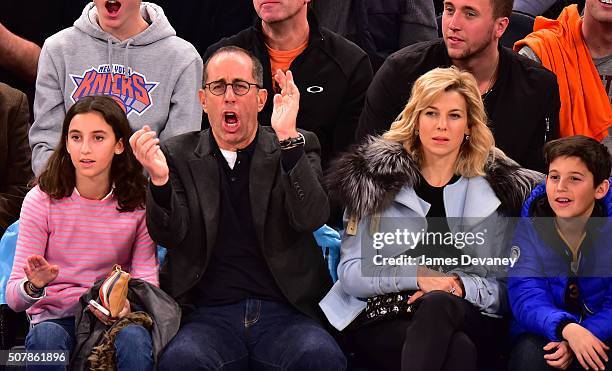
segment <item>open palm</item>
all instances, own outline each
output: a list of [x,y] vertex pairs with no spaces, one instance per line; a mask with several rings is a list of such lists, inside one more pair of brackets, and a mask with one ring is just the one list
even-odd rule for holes
[[296,121],[299,108],[300,93],[294,82],[291,71],[284,73],[279,69],[274,77],[281,89],[281,93],[274,96],[273,103],[273,112],[271,118],[271,124],[277,135],[281,140],[288,137],[292,137],[296,135]]
[[27,259],[26,265],[24,267],[24,271],[29,281],[36,287],[42,288],[57,278],[59,271],[59,266],[48,263],[45,258],[40,255],[30,255]]

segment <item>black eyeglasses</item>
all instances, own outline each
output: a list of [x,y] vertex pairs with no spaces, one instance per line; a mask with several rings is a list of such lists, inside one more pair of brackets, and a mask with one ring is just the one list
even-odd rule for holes
[[247,94],[250,90],[250,86],[255,86],[259,89],[262,89],[259,85],[255,83],[251,83],[241,80],[237,80],[231,83],[227,83],[222,80],[218,80],[206,84],[203,86],[207,87],[212,94],[217,96],[224,95],[226,92],[227,86],[231,85],[234,94],[238,96],[242,96]]

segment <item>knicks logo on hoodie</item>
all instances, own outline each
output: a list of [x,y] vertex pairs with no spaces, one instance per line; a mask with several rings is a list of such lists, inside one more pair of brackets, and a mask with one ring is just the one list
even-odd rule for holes
[[105,95],[113,97],[123,108],[128,116],[134,111],[140,116],[153,104],[151,96],[152,92],[160,83],[147,81],[145,76],[130,69],[125,74],[125,67],[121,65],[113,65],[113,72],[108,64],[105,64],[85,71],[83,75],[70,75],[75,85],[75,88],[71,95],[73,102],[85,96],[98,95]]

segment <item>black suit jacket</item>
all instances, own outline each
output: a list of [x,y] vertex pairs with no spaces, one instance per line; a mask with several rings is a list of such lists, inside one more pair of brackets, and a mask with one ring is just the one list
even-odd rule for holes
[[[318,302],[331,286],[331,280],[325,264],[312,232],[325,223],[329,214],[329,205],[327,196],[321,185],[320,146],[316,136],[309,132],[302,131],[306,139],[305,153],[290,172],[286,174],[281,165],[281,153],[276,136],[271,127],[259,127],[258,142],[251,162],[249,191],[254,225],[258,242],[266,262],[280,289],[289,302],[302,312],[316,319],[321,319]],[[220,190],[217,159],[210,143],[210,129],[205,131],[188,133],[166,140],[161,147],[169,165],[172,190],[170,211],[165,209],[156,203],[149,192],[147,199],[147,225],[150,234],[155,241],[169,250],[160,274],[160,286],[185,307],[193,304],[192,289],[202,276],[210,259],[215,242],[219,218]]]
[[0,236],[8,226],[18,219],[24,196],[29,190],[28,183],[33,177],[30,164],[31,152],[28,142],[29,118],[28,102],[24,93],[0,82]]

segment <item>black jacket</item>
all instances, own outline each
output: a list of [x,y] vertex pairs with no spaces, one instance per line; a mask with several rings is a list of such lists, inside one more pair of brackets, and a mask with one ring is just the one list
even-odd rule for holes
[[24,93],[0,82],[0,235],[4,233],[5,229],[19,218],[19,214],[24,197],[29,190],[28,183],[32,179],[31,162],[31,152],[28,141],[29,119],[28,101]]
[[[153,326],[151,335],[153,344],[153,358],[156,363],[161,352],[178,331],[181,317],[180,309],[177,303],[159,288],[139,279],[129,279],[128,299],[131,305],[132,311],[145,311],[153,321]],[[71,354],[70,369],[75,370],[86,370],[87,360],[94,346],[98,345],[109,326],[105,325],[86,308],[90,300],[97,298],[102,279],[97,282],[92,288],[82,295],[79,301],[82,310],[77,313],[75,330],[76,344]]]
[[[498,77],[490,93],[486,95],[484,102],[489,120],[489,125],[493,132],[497,146],[523,167],[544,172],[542,148],[546,141],[558,138],[560,99],[555,75],[538,64],[504,47],[499,46],[500,60]],[[407,102],[416,79],[428,71],[437,67],[448,67],[452,65],[442,38],[433,41],[416,44],[405,48],[389,56],[375,77],[369,89],[357,132],[357,139],[361,140],[368,134],[379,134],[389,129],[390,125],[403,109]]]
[[[320,183],[321,172],[319,144],[315,135],[308,132],[303,132],[306,142],[305,153],[289,173],[285,173],[281,165],[281,153],[276,136],[271,127],[259,127],[256,147],[251,161],[249,189],[253,220],[258,244],[262,251],[266,263],[283,296],[301,312],[320,320],[321,315],[317,304],[331,286],[331,279],[312,232],[324,224],[329,214],[329,205],[327,196]],[[169,211],[156,203],[149,191],[147,198],[147,224],[150,235],[159,244],[167,248],[168,252],[160,274],[161,287],[187,309],[194,304],[192,289],[201,278],[210,260],[217,235],[219,216],[219,182],[218,163],[210,142],[210,130],[180,135],[166,140],[161,147],[169,164],[172,192]]]
[[[354,142],[354,135],[363,105],[367,89],[372,79],[372,70],[367,54],[354,44],[333,32],[319,26],[314,14],[309,13],[308,18],[310,29],[308,46],[294,61],[290,67],[296,84],[300,91],[300,108],[297,119],[297,127],[314,132],[317,136],[321,144],[323,169],[333,155],[345,149]],[[216,50],[224,46],[232,45],[247,49],[259,59],[263,66],[264,87],[268,92],[268,99],[258,118],[261,124],[269,123],[271,118],[273,97],[272,78],[270,61],[261,28],[261,19],[255,25],[229,38],[225,38],[208,48],[203,57],[204,62]],[[205,114],[202,127],[207,128],[209,124]]]

